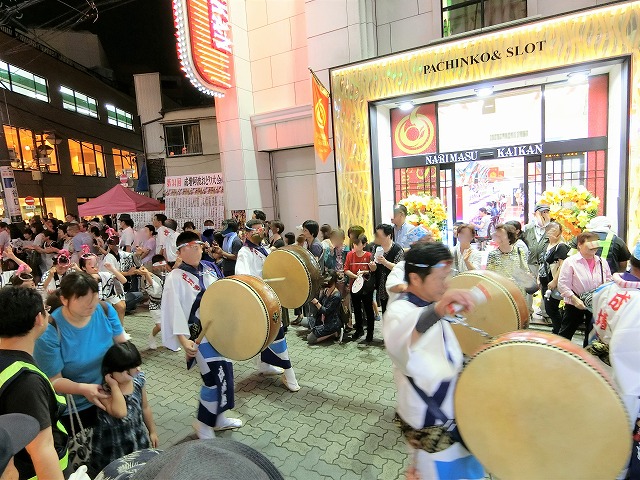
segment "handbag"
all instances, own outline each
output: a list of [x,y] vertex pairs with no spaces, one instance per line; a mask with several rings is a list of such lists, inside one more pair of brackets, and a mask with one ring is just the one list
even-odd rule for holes
[[[597,288],[582,293],[580,294],[574,293],[584,304],[588,311],[593,312],[593,297],[595,290],[599,287],[595,287]],[[603,267],[602,262],[602,258],[600,258],[599,261],[601,272],[601,286],[604,282]]]
[[[92,452],[93,427],[83,427],[75,402],[71,394],[66,395],[70,413],[70,420],[72,433],[69,437],[68,442],[68,461],[74,471],[78,470],[80,466],[89,464]],[[80,428],[77,432],[74,426],[76,419]]]
[[520,261],[521,268],[517,271],[513,273],[514,278],[524,289],[527,294],[532,295],[536,293],[539,289],[538,284],[534,276],[530,273],[528,269],[525,265],[522,257],[520,248],[517,248],[517,250]]

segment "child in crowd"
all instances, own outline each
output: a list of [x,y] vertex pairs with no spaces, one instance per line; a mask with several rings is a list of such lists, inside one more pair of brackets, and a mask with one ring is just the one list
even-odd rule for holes
[[24,265],[21,265],[11,279],[11,285],[18,287],[35,289],[36,288],[33,275],[27,271],[28,266]]
[[164,284],[166,275],[172,270],[167,263],[162,255],[157,254],[152,257],[152,270],[151,272],[144,267],[139,268],[138,271],[141,275],[145,285],[145,289],[149,297],[149,311],[155,324],[149,337],[149,349],[153,350],[157,349],[156,335],[161,331],[161,303]]
[[16,256],[11,246],[6,246],[3,251],[2,257],[3,265],[10,268],[4,269],[0,272],[0,288],[10,284],[15,274],[20,273],[20,268],[23,268],[22,272],[25,272],[31,274],[31,268],[23,261]]
[[58,254],[53,257],[53,266],[43,274],[40,286],[42,290],[46,294],[52,294],[59,288],[61,279],[69,272],[72,271],[79,270],[79,267],[71,262],[70,258],[71,256],[69,252],[65,250],[59,250]]
[[89,468],[89,473],[92,477],[113,461],[135,451],[158,446],[158,438],[151,408],[148,402],[145,388],[145,375],[139,368],[142,362],[139,350],[130,342],[112,345],[107,351],[102,361],[102,372],[105,383],[103,387],[111,396],[102,400],[107,411],[98,410],[98,422],[94,429],[92,440],[92,450]]

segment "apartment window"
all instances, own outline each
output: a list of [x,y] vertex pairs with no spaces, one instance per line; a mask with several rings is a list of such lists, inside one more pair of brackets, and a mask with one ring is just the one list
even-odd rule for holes
[[49,102],[47,83],[45,78],[37,76],[30,72],[10,64],[0,61],[0,87],[4,88],[23,95],[43,101]]
[[74,111],[80,114],[89,116],[94,118],[98,118],[97,100],[93,98],[61,85],[60,90],[63,102],[63,108],[69,110]]
[[74,175],[95,176],[101,177],[105,176],[103,150],[101,145],[69,139],[68,141],[72,168]]
[[527,5],[526,0],[442,0],[442,33],[445,37],[511,21],[527,17]]
[[10,154],[13,153],[11,160],[11,164],[14,170],[42,170],[51,173],[59,173],[57,158],[57,152],[55,143],[51,143],[46,139],[46,135],[38,134],[34,134],[33,131],[8,125],[3,125],[3,131]]
[[106,105],[108,123],[113,125],[131,130],[134,130],[133,123],[133,116],[129,113],[112,105]]
[[189,123],[191,124],[169,125],[165,125],[165,141],[167,156],[191,155],[198,154],[202,154],[202,144],[200,132],[200,127],[199,123]]
[[138,177],[136,154],[122,149],[112,148],[112,152],[115,170],[115,175],[118,177],[124,173],[128,174],[130,178],[137,179]]

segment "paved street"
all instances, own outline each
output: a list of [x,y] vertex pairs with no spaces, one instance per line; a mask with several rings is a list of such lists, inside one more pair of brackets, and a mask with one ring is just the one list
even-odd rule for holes
[[[396,479],[402,476],[408,462],[406,447],[396,426],[392,423],[395,399],[390,360],[381,346],[362,348],[353,343],[339,345],[331,342],[310,348],[294,326],[286,334],[291,357],[302,390],[296,393],[288,392],[277,377],[263,377],[256,375],[254,361],[234,363],[236,404],[231,416],[238,416],[245,424],[241,429],[219,434],[246,444],[262,452],[279,468],[286,479],[310,480],[315,479]],[[148,381],[148,394],[158,428],[162,449],[193,436],[192,423],[201,381],[196,369],[186,372],[183,354],[160,348],[155,351],[143,351],[143,365]],[[153,323],[145,307],[139,307],[137,315],[125,317],[126,328],[141,351],[147,347],[147,337]],[[376,337],[381,338],[379,330]]]

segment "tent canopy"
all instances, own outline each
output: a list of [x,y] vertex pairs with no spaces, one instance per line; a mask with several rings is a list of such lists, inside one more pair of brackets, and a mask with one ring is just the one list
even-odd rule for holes
[[116,214],[124,212],[157,211],[164,210],[164,204],[154,199],[138,194],[119,184],[118,184],[105,193],[97,197],[78,207],[79,215],[82,217],[86,216]]

